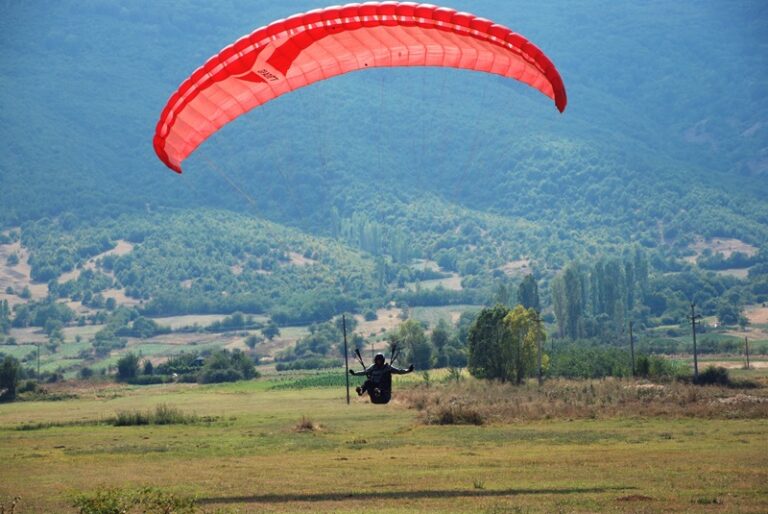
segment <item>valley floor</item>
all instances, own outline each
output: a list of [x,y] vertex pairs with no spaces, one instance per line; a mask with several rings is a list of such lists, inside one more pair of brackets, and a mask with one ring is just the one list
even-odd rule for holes
[[[768,508],[768,424],[766,419],[620,418],[540,421],[478,426],[427,426],[420,423],[417,412],[396,401],[387,406],[374,406],[355,398],[347,407],[340,389],[270,390],[268,380],[215,386],[177,385],[140,388],[124,387],[82,389],[77,399],[51,402],[23,402],[0,406],[0,505],[8,505],[12,496],[22,497],[17,513],[73,512],[72,495],[105,487],[132,489],[150,486],[182,496],[194,496],[204,512],[362,512],[596,512],[765,512]],[[152,410],[161,403],[210,419],[193,424],[114,427],[106,424],[82,424],[114,416],[119,411]],[[316,426],[307,432],[296,429],[303,417]]]

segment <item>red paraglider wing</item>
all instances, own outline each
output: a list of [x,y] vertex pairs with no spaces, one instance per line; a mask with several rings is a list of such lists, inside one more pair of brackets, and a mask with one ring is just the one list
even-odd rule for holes
[[154,139],[154,148],[160,159],[170,168],[181,173],[181,163],[207,138],[227,123],[256,107],[295,89],[338,75],[365,68],[411,66],[453,67],[491,73],[518,80],[533,87],[552,99],[562,113],[568,100],[559,72],[545,54],[526,39],[507,28],[469,14],[425,4],[385,2],[331,7],[293,16],[261,28],[225,48],[193,73],[170,98],[160,117]]

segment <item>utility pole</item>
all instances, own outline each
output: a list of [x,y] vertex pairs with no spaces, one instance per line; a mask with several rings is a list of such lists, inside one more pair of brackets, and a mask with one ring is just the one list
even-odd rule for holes
[[632,376],[634,377],[636,374],[635,360],[634,351],[633,326],[633,321],[629,320],[629,334],[630,344],[631,360],[631,364]]
[[348,357],[348,348],[346,328],[346,321],[345,316],[346,315],[342,314],[343,340],[344,344],[345,366],[346,394],[346,402],[349,406],[350,402],[350,391]]
[[748,339],[749,338],[745,337],[745,343],[746,363],[746,369],[750,369],[749,356],[749,348]]
[[40,376],[40,342],[36,343],[37,347],[37,379],[39,383],[41,379]]
[[697,320],[701,318],[701,315],[697,315],[695,312],[695,302],[691,302],[691,315],[687,317],[691,322],[692,329],[693,345],[694,367],[694,381],[698,381],[698,365],[697,356],[696,333],[696,325],[698,322]]

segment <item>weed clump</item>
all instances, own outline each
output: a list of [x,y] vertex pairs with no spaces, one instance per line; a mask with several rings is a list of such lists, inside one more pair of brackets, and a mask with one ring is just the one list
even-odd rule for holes
[[476,409],[466,404],[459,402],[453,402],[438,406],[428,414],[425,420],[427,424],[450,425],[482,425],[485,420],[484,416]]
[[186,414],[177,408],[164,404],[156,405],[155,411],[140,411],[136,410],[130,411],[119,411],[111,422],[115,426],[165,425],[178,424],[191,424],[198,421],[198,416],[191,414]]
[[294,428],[294,431],[299,432],[313,432],[319,430],[320,425],[315,423],[310,419],[303,415],[302,417],[297,423]]
[[200,511],[196,508],[194,499],[182,497],[153,488],[144,488],[137,490],[124,490],[116,489],[102,489],[89,493],[76,494],[71,502],[79,514],[148,513],[159,513],[192,514]]

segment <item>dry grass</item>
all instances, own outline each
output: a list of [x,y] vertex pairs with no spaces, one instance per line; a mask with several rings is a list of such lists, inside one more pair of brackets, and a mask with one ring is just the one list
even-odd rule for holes
[[408,406],[421,412],[422,421],[427,424],[471,424],[520,422],[547,419],[590,419],[626,416],[717,418],[736,419],[755,419],[768,418],[768,391],[764,389],[745,391],[716,387],[702,387],[679,383],[659,385],[640,382],[610,379],[598,381],[576,381],[556,380],[548,381],[540,388],[535,385],[516,386],[508,384],[471,380],[461,383],[428,388],[418,387],[401,391],[399,399]]
[[314,432],[320,430],[321,426],[306,416],[302,416],[302,418],[298,421],[294,427],[294,431],[299,433]]

